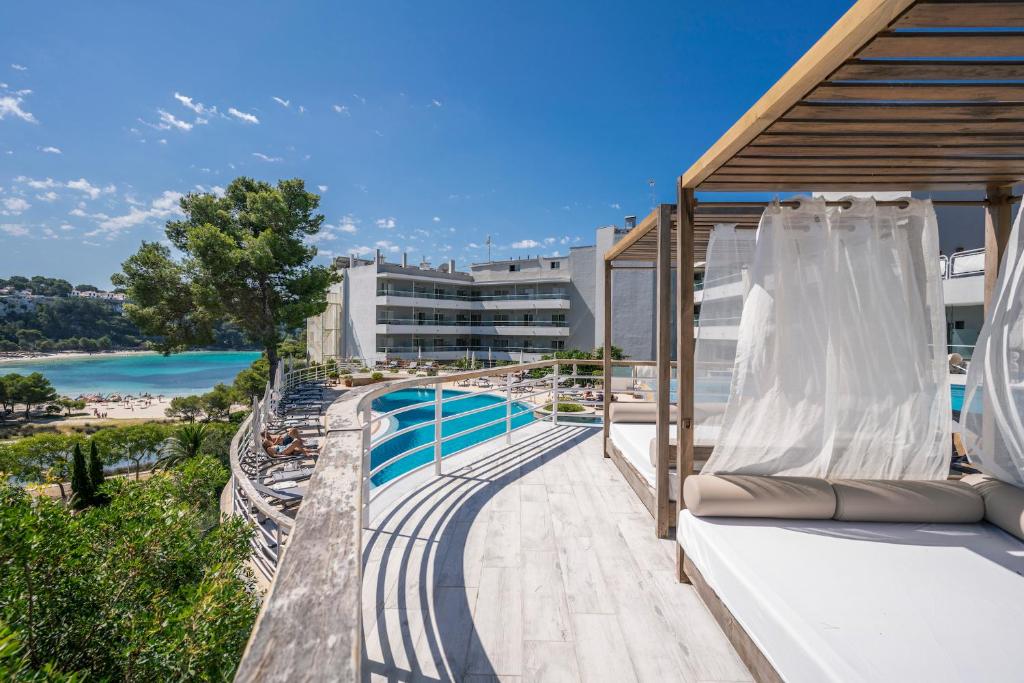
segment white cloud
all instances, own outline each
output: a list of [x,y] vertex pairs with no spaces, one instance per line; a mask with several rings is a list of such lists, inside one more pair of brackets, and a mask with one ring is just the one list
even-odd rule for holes
[[17,215],[30,208],[31,205],[24,199],[17,197],[2,199],[2,203],[6,210],[6,211],[0,213],[7,215]]
[[540,246],[540,243],[531,239],[521,240],[522,241],[513,242],[511,246],[514,249],[518,249],[535,248]]
[[243,112],[233,107],[229,107],[228,113],[244,122],[252,124],[259,124],[259,119],[255,115],[245,112]]
[[65,223],[60,226],[61,231],[71,231],[75,229],[74,226],[73,226],[69,224]]
[[[197,102],[191,97],[175,92],[173,97],[177,100],[184,106],[198,115],[209,115],[218,113],[216,107],[209,107],[201,103]],[[202,123],[206,123],[205,118]],[[198,119],[196,123],[200,123]]]
[[178,128],[179,130],[188,131],[193,128],[193,124],[179,119],[172,114],[162,109],[157,109],[161,123],[157,125],[162,129]]
[[13,63],[9,66],[14,69],[18,71],[26,71],[29,69],[21,64]]
[[167,144],[167,140],[164,138],[162,138],[158,140],[159,145],[160,144],[165,145]]
[[42,153],[57,154],[59,155],[62,154],[62,150],[54,146],[48,146],[41,148]]
[[366,103],[366,98],[354,93],[353,94],[353,98],[365,105]]
[[16,224],[0,224],[0,230],[10,236],[18,237],[27,235],[30,231],[22,225]]
[[375,243],[375,246],[384,250],[392,253],[396,253],[400,250],[398,246],[387,240],[382,240]]
[[543,240],[544,245],[550,245],[555,243],[556,239],[552,237],[548,237]]
[[273,96],[272,99],[279,104],[284,107],[290,107],[290,100],[286,100],[276,96]]
[[32,113],[22,108],[23,97],[18,96],[4,95],[0,97],[0,120],[4,119],[9,114],[26,122],[33,123],[38,123],[38,121]]
[[381,218],[376,220],[375,224],[378,228],[385,229],[394,229],[397,225],[396,221],[392,216],[387,218]]
[[226,191],[224,187],[216,185],[210,188],[211,193],[218,197],[223,197]]
[[279,162],[284,161],[282,157],[271,156],[264,154],[260,152],[255,152],[251,155],[263,161],[268,162]]
[[345,105],[335,104],[331,106],[333,110],[337,113],[346,115],[350,115],[349,108]]
[[79,180],[69,181],[66,185],[67,188],[80,191],[88,195],[93,200],[97,199],[101,194],[114,192],[117,188],[113,185],[109,185],[103,188],[96,187],[84,178],[77,179]]
[[144,210],[134,206],[130,207],[129,214],[113,217],[108,217],[101,221],[97,229],[86,233],[87,238],[100,234],[106,233],[110,239],[120,232],[155,219],[162,219],[174,215],[180,215],[179,200],[183,197],[181,193],[173,191],[164,191],[161,196],[153,200],[149,208]]
[[57,199],[58,199],[57,193],[53,191],[48,191],[48,192],[36,195],[36,198],[44,202],[51,203]]
[[432,99],[431,102],[431,107],[439,108],[443,106],[441,101],[440,101],[436,99]]
[[432,220],[435,223],[439,223],[441,220],[441,218],[437,216],[434,216]]
[[305,113],[306,109],[303,105],[299,105],[298,110],[301,113]]
[[328,191],[328,186],[326,185],[318,185],[317,187],[320,192],[324,193]]
[[560,244],[565,245],[569,243],[571,239],[567,236],[563,236],[559,241]]
[[352,215],[347,215],[342,218],[338,229],[342,232],[349,234],[355,234],[357,231],[356,220]]
[[63,186],[61,182],[56,181],[49,177],[44,180],[38,180],[23,176],[19,176],[14,179],[16,182],[25,184],[34,189],[49,189]]
[[621,206],[618,202],[610,204],[610,208],[618,210],[621,209]]

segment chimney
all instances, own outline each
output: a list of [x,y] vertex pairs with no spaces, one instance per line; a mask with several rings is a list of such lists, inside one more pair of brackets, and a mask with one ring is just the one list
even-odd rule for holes
[[380,249],[376,249],[376,254],[375,259],[377,264],[379,264],[383,263],[383,257]]
[[353,251],[349,256],[349,267],[354,267],[357,265],[356,256],[356,255]]
[[454,273],[455,271],[455,264],[454,259],[449,259],[448,264],[448,273]]
[[625,228],[628,230],[636,227],[637,218],[634,214],[630,216],[626,216],[624,220],[625,222]]
[[408,257],[407,252],[403,252],[401,264],[403,268],[407,268],[408,266]]

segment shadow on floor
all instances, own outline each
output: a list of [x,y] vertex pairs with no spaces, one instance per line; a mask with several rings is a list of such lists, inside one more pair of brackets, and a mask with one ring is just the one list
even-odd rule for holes
[[[363,675],[365,679],[402,681],[423,680],[462,681],[472,656],[472,676],[492,677],[496,673],[479,641],[472,617],[474,610],[465,587],[466,552],[473,523],[487,504],[506,487],[570,450],[595,432],[589,428],[565,425],[552,428],[511,445],[496,443],[496,452],[435,479],[397,502],[389,511],[364,532],[364,594]],[[368,607],[368,595],[372,591],[375,614]]]

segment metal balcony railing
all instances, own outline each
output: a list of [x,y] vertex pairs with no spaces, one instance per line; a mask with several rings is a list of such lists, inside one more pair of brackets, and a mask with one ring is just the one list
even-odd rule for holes
[[564,321],[548,320],[481,320],[475,321],[467,320],[463,321],[447,319],[439,320],[434,319],[384,318],[377,318],[377,324],[428,326],[477,327],[494,327],[498,326],[527,327],[552,327],[563,328],[568,327],[568,323]]
[[505,294],[497,295],[493,294],[463,295],[440,292],[423,292],[419,291],[377,288],[377,296],[388,296],[435,300],[465,301],[470,302],[501,301],[557,300],[561,299],[568,300],[568,295],[564,293],[539,293]]

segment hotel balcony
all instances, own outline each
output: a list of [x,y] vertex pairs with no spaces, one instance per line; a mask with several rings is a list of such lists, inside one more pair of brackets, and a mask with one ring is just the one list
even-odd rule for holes
[[377,334],[396,335],[406,334],[424,336],[463,334],[467,335],[484,336],[569,337],[570,329],[565,321],[477,321],[396,319],[390,320],[384,319],[377,322],[376,330]]
[[549,293],[467,296],[398,290],[377,290],[377,307],[387,307],[434,308],[450,310],[482,311],[493,310],[566,310],[570,308],[570,300],[568,295],[563,293]]

